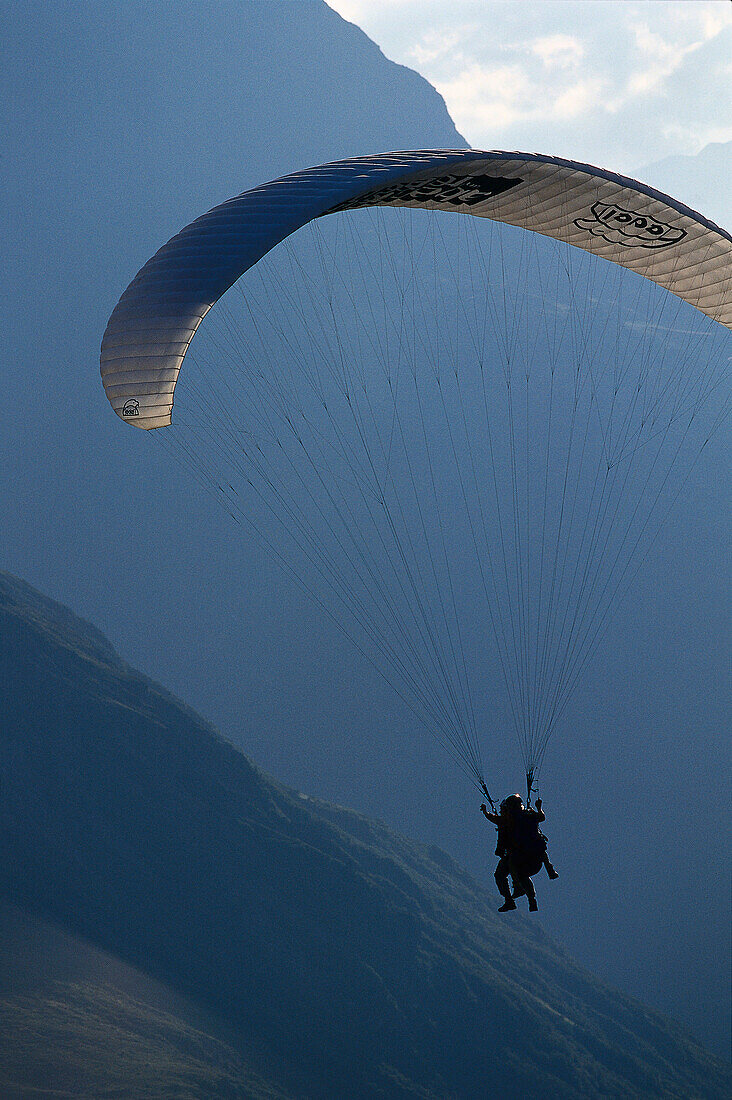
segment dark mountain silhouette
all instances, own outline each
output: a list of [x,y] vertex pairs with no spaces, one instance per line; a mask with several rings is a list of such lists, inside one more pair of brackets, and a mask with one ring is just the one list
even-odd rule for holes
[[[1,997],[4,1096],[38,1083],[39,1064],[50,1075],[43,1085],[62,1089],[85,1073],[98,1083],[118,1043],[114,1085],[125,1068],[143,1078],[134,1095],[155,1095],[155,1078],[182,1081],[192,1096],[467,1097],[500,1090],[510,1096],[723,1097],[729,1082],[724,1067],[672,1023],[606,987],[575,965],[540,929],[518,914],[507,920],[495,914],[496,898],[441,851],[400,837],[378,822],[287,789],[262,773],[186,706],[123,662],[97,630],[5,573],[0,576],[0,684],[2,692],[1,888],[4,900],[94,946],[79,948],[76,981],[64,980],[49,966],[47,987]],[[223,1029],[219,1037],[191,1023],[179,1003],[167,1011],[125,988],[93,981],[105,968],[83,963],[100,949],[163,984]],[[1,977],[12,971],[13,936],[7,936]]]

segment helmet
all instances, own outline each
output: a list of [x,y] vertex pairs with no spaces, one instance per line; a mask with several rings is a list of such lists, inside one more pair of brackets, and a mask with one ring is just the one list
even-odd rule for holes
[[509,796],[501,803],[500,808],[501,812],[507,814],[515,814],[524,809],[522,798],[519,794],[513,794]]

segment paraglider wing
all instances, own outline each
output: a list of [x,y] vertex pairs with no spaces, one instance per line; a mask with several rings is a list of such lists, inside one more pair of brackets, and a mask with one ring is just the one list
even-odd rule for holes
[[[246,271],[250,273],[214,312],[189,359],[172,429],[159,437],[237,521],[248,526],[319,607],[332,618],[489,798],[481,758],[482,732],[512,722],[521,748],[530,799],[547,745],[580,678],[709,437],[728,415],[729,333],[732,323],[732,237],[677,201],[633,180],[581,163],[535,154],[470,150],[393,152],[322,165],[270,182],[222,203],[186,227],[148,261],[121,297],[102,337],[101,370],[106,393],[119,418],[145,430],[170,425],[178,374],[194,335],[209,310]],[[476,217],[442,219],[432,212],[453,212]]]
[[190,342],[209,309],[239,277],[282,240],[310,221],[329,213],[368,206],[414,207],[468,213],[532,230],[591,252],[651,279],[723,325],[732,327],[732,241],[730,235],[687,207],[638,182],[587,165],[535,154],[459,150],[401,152],[347,160],[311,168],[258,187],[219,205],[183,229],[148,261],[121,297],[110,318],[102,343],[100,368],[107,397],[120,418],[148,430],[170,424],[176,380]]

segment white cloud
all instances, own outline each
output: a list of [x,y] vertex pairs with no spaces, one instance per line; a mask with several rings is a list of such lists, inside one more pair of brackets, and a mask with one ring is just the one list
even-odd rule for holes
[[554,34],[536,39],[530,43],[530,51],[541,59],[546,68],[567,68],[575,66],[582,61],[586,50],[580,39],[564,34]]
[[336,11],[345,19],[361,26],[374,16],[374,12],[379,9],[387,14],[397,7],[414,6],[420,3],[420,0],[328,0],[329,6]]
[[436,87],[447,103],[455,105],[452,109],[467,123],[466,129],[472,124],[481,128],[493,126],[504,129],[520,118],[524,118],[531,109],[532,95],[532,84],[519,65],[483,69],[476,62],[467,66],[453,81],[436,82]]
[[562,120],[573,120],[586,116],[592,111],[602,106],[606,81],[599,77],[580,80],[565,89],[552,104],[552,109],[554,116]]
[[514,123],[540,122],[550,114],[555,120],[572,120],[580,117],[602,101],[604,82],[600,79],[578,79],[554,94],[540,93],[537,85],[521,65],[508,65],[484,69],[472,63],[452,81],[438,81],[435,85],[467,133],[478,130],[506,132]]
[[463,25],[445,32],[426,32],[423,36],[409,51],[410,56],[415,64],[426,67],[430,67],[443,63],[449,68],[454,68],[456,63],[467,63],[466,56],[461,47],[462,43],[470,40],[472,28],[468,25]]
[[716,37],[724,28],[720,21],[711,17],[711,12],[710,17],[702,20],[695,29],[696,33],[690,42],[673,35],[675,28],[669,28],[672,32],[671,38],[664,38],[646,22],[630,23],[629,29],[634,39],[635,47],[641,58],[642,67],[629,75],[625,86],[624,97],[626,101],[643,94],[662,89],[664,82],[682,66],[687,56],[704,46],[707,41]]

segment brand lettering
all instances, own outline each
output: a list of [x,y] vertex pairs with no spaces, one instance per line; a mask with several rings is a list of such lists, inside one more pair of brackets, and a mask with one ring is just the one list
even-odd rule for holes
[[680,228],[670,226],[653,218],[623,208],[616,204],[597,201],[591,208],[592,217],[579,218],[574,221],[575,226],[609,242],[627,247],[662,248],[677,244],[686,237],[686,231]]

